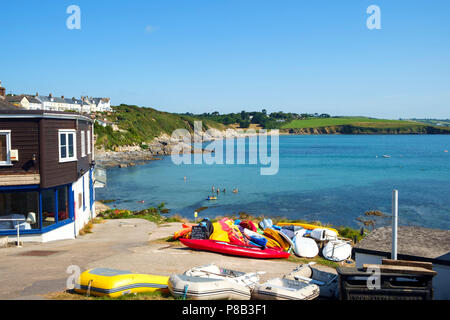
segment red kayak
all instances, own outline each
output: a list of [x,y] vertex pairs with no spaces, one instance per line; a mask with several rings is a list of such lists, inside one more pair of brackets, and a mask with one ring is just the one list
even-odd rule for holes
[[210,251],[224,254],[254,258],[268,259],[281,258],[287,258],[291,255],[287,252],[286,252],[269,248],[262,249],[259,247],[254,246],[238,245],[220,241],[210,240],[187,239],[181,238],[180,241],[185,245],[192,249]]

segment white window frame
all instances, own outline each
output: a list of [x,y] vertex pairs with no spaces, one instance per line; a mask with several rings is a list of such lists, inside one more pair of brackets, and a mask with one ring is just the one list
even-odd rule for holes
[[[62,163],[66,162],[77,161],[77,137],[76,130],[72,129],[59,129],[58,132],[58,146],[59,162]],[[67,151],[66,152],[67,157],[63,158],[61,156],[61,134],[66,134]],[[73,157],[69,157],[68,138],[68,134],[73,134],[73,143],[74,153]]]
[[0,166],[12,166],[11,157],[11,130],[0,130],[0,135],[5,135],[6,137],[6,151],[7,149],[6,157],[6,161],[0,161]]
[[81,131],[81,157],[85,157],[86,155],[86,136],[85,131]]
[[91,131],[89,130],[86,131],[87,143],[87,153],[88,155],[91,154]]

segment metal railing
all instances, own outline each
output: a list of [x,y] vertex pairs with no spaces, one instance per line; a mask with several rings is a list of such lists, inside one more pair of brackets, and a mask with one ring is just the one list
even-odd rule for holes
[[[18,224],[17,227],[17,247],[21,247],[20,242],[20,224]],[[0,219],[0,221],[10,221],[14,222],[15,221],[19,221],[26,222],[26,219]]]

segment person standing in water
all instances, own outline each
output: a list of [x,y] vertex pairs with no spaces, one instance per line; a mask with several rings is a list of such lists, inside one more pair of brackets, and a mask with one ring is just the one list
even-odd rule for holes
[[216,192],[215,191],[215,187],[213,185],[212,187],[212,193]]

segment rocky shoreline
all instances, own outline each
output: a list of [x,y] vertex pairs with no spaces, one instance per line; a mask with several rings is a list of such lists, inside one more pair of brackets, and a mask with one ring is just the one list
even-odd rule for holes
[[[196,149],[190,144],[185,143],[180,139],[175,139],[166,134],[163,134],[146,145],[147,149],[143,149],[139,146],[126,146],[118,147],[113,151],[101,149],[96,149],[95,160],[97,166],[103,168],[109,168],[118,167],[123,168],[146,164],[150,161],[161,160],[163,156],[170,156],[175,148],[180,150],[180,153],[207,153],[212,151],[204,149]],[[201,137],[203,142],[212,141],[217,139],[230,138],[235,138],[246,137],[253,134],[244,133],[233,129],[227,129],[226,131],[222,131],[215,129],[210,129],[207,131],[202,133]],[[194,138],[199,138],[199,135],[194,135]]]

